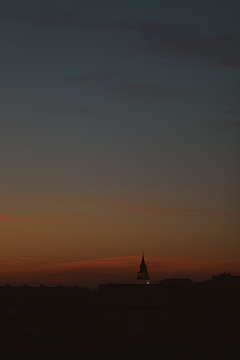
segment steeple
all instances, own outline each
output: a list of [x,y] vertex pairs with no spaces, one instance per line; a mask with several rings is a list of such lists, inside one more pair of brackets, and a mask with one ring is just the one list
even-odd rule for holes
[[140,266],[140,272],[143,273],[147,272],[147,267],[145,263],[144,256],[144,252],[143,250],[142,256],[142,260]]
[[148,275],[147,268],[147,267],[145,263],[144,255],[144,251],[143,250],[142,256],[142,260],[140,266],[140,271],[138,272],[137,283],[138,284],[150,284],[150,279]]

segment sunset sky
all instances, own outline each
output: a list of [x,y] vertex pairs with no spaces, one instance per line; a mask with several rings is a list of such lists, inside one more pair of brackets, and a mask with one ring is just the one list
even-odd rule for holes
[[160,0],[1,0],[0,5],[0,284],[56,285],[93,287],[106,282],[135,282],[143,249],[152,284],[167,277],[189,277],[193,280],[207,280],[225,270],[233,275],[240,275],[240,13],[240,0]]

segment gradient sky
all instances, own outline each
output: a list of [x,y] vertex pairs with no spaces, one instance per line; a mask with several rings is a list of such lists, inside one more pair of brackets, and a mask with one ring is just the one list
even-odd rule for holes
[[225,270],[240,276],[240,104],[240,2],[236,0],[181,1],[157,0],[87,0],[1,0],[0,5],[0,248],[0,284],[16,284],[77,285],[90,287],[103,282],[135,282],[143,249],[152,283],[167,277],[187,276],[195,280],[207,279]]

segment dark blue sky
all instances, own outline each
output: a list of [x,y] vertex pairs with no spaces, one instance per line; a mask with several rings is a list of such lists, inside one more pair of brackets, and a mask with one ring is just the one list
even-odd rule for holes
[[[240,108],[239,104],[240,84],[240,1],[152,1],[142,0],[122,1],[1,0],[0,5],[0,96],[0,147],[2,223],[6,222],[5,214],[13,219],[34,217],[50,219],[54,215],[90,213],[93,218],[88,224],[70,231],[71,226],[68,222],[62,232],[62,244],[67,236],[70,242],[69,259],[127,255],[141,252],[143,247],[152,256],[170,255],[174,247],[174,255],[198,256],[202,243],[210,242],[212,248],[223,247],[218,256],[224,256],[228,247],[230,254],[240,255],[238,242],[239,230],[239,182],[240,178],[239,153]],[[21,240],[15,254],[10,253],[17,236],[13,226],[4,227],[3,235],[7,238],[6,257],[23,255],[22,250],[35,258],[40,248],[40,241],[29,250],[30,239],[35,239],[40,227],[52,250],[45,246],[41,256],[46,257],[49,249],[52,257],[58,236],[52,225],[32,225],[30,233],[23,226],[21,232],[25,245],[21,251]],[[187,213],[188,223],[175,223],[176,217]],[[90,242],[81,253],[74,239],[79,238],[83,244]],[[59,207],[51,201],[51,196],[57,196]],[[114,224],[116,230],[107,231],[108,223]],[[183,251],[178,239],[178,234],[184,244]],[[120,228],[122,232],[123,242],[118,238]],[[171,213],[171,220],[162,220]],[[152,213],[160,215],[152,220]],[[191,214],[195,220],[188,222]],[[199,229],[197,239],[192,241]],[[59,257],[65,250],[59,250]]]

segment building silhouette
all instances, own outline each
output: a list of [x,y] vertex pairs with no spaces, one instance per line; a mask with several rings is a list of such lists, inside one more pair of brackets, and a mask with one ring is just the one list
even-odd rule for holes
[[138,284],[150,284],[150,279],[147,271],[147,267],[145,263],[144,256],[144,252],[143,250],[142,256],[142,260],[140,266],[140,271],[138,272],[137,283]]
[[211,280],[209,280],[202,282],[195,282],[194,285],[195,287],[209,289],[219,289],[232,290],[236,289],[240,290],[240,276],[233,276],[229,273],[226,273],[224,270],[224,273],[220,273],[219,275],[213,275]]

